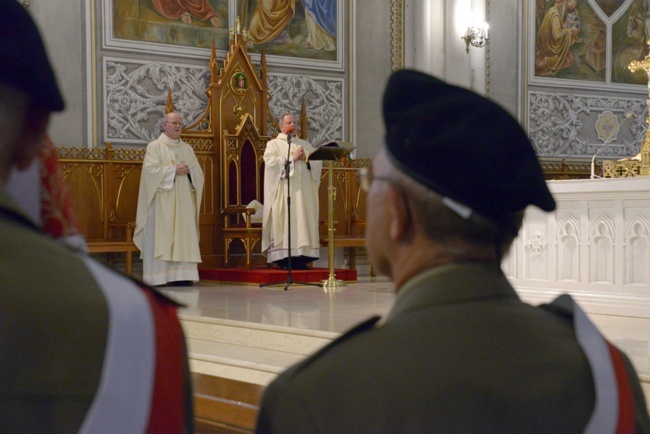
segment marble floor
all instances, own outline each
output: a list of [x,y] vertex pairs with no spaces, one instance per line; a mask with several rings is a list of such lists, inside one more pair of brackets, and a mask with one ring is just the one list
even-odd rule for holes
[[[357,282],[350,282],[338,293],[329,293],[318,287],[293,284],[285,292],[283,284],[261,288],[257,285],[240,285],[203,281],[193,287],[166,287],[163,292],[185,305],[179,312],[186,333],[191,370],[197,373],[232,379],[265,386],[282,371],[329,342],[354,325],[373,315],[384,315],[388,313],[395,299],[392,282],[383,277],[372,277],[367,273],[361,272]],[[605,335],[629,356],[638,373],[650,406],[650,318],[587,313]],[[523,300],[535,305],[541,302],[539,298],[531,297],[525,289],[518,291]],[[138,277],[137,265],[133,274]]]
[[[191,288],[166,288],[164,292],[186,305],[179,313],[184,317],[196,317],[256,324],[262,327],[278,327],[306,331],[319,331],[332,338],[372,315],[383,315],[388,312],[395,298],[392,283],[385,278],[361,275],[357,282],[348,283],[343,290],[335,294],[325,292],[322,288],[313,286],[291,285],[286,292],[281,285],[260,288],[256,285],[237,285],[203,281]],[[630,356],[639,373],[650,383],[650,344],[648,337],[650,326],[650,320],[615,316],[589,314],[606,336]],[[521,297],[526,300],[524,292]]]
[[373,315],[383,315],[388,312],[395,298],[392,283],[384,277],[372,278],[368,276],[361,276],[357,282],[347,283],[338,293],[328,292],[321,287],[292,284],[285,292],[284,285],[274,285],[261,288],[256,285],[236,285],[202,281],[197,286],[189,288],[165,288],[164,292],[187,306],[180,310],[180,314],[254,323],[326,332],[341,333],[357,323]]

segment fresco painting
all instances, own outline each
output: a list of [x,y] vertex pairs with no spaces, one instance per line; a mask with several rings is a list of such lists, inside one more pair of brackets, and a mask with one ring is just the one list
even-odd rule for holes
[[635,60],[642,60],[648,53],[646,41],[650,36],[650,21],[645,18],[648,13],[648,8],[650,5],[650,0],[638,0],[633,3],[617,21],[613,26],[612,49],[612,82],[618,83],[635,84],[647,84],[647,75],[644,71],[639,71],[635,73],[630,72],[628,65]]
[[248,43],[249,51],[258,53],[264,50],[266,54],[319,60],[332,61],[336,60],[338,48],[337,33],[338,28],[341,24],[338,20],[338,0],[238,0],[237,14],[248,33],[249,38]]
[[213,39],[217,49],[226,49],[228,45],[228,0],[113,0],[113,37],[117,39],[139,42],[203,48],[211,48]]
[[229,12],[234,10],[241,30],[248,33],[248,48],[251,53],[259,53],[263,50],[269,55],[304,59],[308,62],[338,62],[340,57],[338,36],[342,25],[339,9],[342,0],[104,0],[107,4],[107,12],[112,14],[112,32],[108,38],[117,41],[115,45],[124,46],[123,42],[137,50],[149,51],[156,46],[155,51],[164,52],[164,45],[173,46],[169,49],[182,56],[182,47],[209,49],[214,41],[216,49],[227,50],[229,43]]
[[[628,68],[631,61],[643,59],[648,53],[646,41],[650,36],[650,0],[634,0],[630,2],[622,0],[535,0],[534,7],[535,48],[533,54],[534,76],[547,79],[577,80],[599,83],[644,84],[648,81],[644,72],[631,73]],[[607,50],[608,39],[611,41],[611,50]]]
[[586,0],[554,0],[552,1],[537,1],[536,16],[535,61],[535,75],[539,77],[547,77],[602,82],[606,80],[605,74],[606,66],[605,50],[606,46],[606,26]]

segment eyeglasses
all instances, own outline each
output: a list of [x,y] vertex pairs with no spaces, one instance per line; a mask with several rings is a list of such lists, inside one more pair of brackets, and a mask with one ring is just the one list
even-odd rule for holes
[[383,176],[374,176],[372,173],[372,167],[362,167],[358,173],[360,182],[360,186],[361,190],[367,193],[369,192],[371,185],[373,181],[382,181],[387,182],[393,185],[398,189],[407,209],[409,216],[412,215],[408,196],[405,192],[403,188],[398,181],[389,177]]
[[167,121],[164,123],[170,124],[174,126],[181,126],[184,124],[181,122],[175,122]]
[[370,189],[372,183],[374,180],[387,182],[396,185],[396,181],[388,177],[378,176],[373,175],[372,172],[371,167],[364,167],[359,170],[358,174],[360,182],[360,186],[361,190],[367,193]]

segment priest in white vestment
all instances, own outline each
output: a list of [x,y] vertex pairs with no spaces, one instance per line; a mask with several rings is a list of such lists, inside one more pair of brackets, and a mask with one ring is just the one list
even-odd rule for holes
[[147,146],[143,164],[139,193],[134,242],[140,250],[143,261],[143,280],[149,285],[191,286],[199,280],[197,264],[202,261],[199,246],[199,212],[204,182],[203,172],[191,146],[180,139],[182,127],[182,117],[177,113],[171,112],[166,115],[163,122],[164,132]]
[[[318,229],[319,213],[319,201],[318,194],[322,165],[320,161],[307,162],[306,157],[314,148],[306,141],[294,136],[296,127],[294,116],[290,114],[283,114],[279,120],[281,133],[267,144],[264,156],[265,167],[264,184],[264,202],[262,244],[262,252],[266,254],[268,263],[274,262],[281,268],[286,269],[289,255],[289,225],[291,229],[291,265],[293,269],[306,269],[308,263],[318,259],[320,246]],[[289,176],[290,196],[290,215],[288,214],[287,199],[288,192],[285,165],[288,158],[290,162]],[[291,134],[291,151],[289,151],[288,134]]]

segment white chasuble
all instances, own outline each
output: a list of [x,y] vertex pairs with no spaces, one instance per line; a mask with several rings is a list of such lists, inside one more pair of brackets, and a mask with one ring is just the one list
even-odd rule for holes
[[[139,194],[134,242],[141,251],[145,269],[143,277],[148,284],[162,284],[176,280],[198,280],[197,263],[201,262],[199,243],[199,214],[204,182],[204,176],[192,148],[180,139],[173,140],[162,133],[159,138],[148,145],[143,164]],[[183,162],[190,167],[190,175],[175,175],[175,165]],[[154,259],[154,269],[150,265],[148,259]],[[160,264],[155,261],[165,261],[167,264]],[[171,266],[171,270],[166,269]]]
[[[289,216],[291,231],[291,256],[306,256],[318,258],[320,245],[318,232],[319,206],[318,190],[321,176],[322,165],[321,161],[311,161],[309,166],[302,160],[292,162],[289,174],[290,198],[290,217],[288,213],[287,200],[288,191],[286,176],[284,171],[289,149],[286,135],[281,133],[275,139],[268,142],[264,156],[265,165],[263,230],[262,237],[262,252],[266,253],[269,263],[288,257]],[[315,149],[306,141],[292,137],[291,151],[302,145],[306,155]]]

